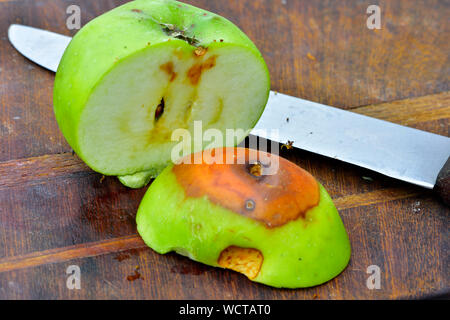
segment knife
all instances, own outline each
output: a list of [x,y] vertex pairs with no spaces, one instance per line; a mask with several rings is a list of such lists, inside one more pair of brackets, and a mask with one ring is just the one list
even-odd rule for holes
[[[378,172],[385,175],[430,189],[435,188],[445,201],[449,204],[450,172],[450,138],[381,120],[283,94],[271,91],[265,111],[251,134],[282,143],[292,140],[295,147],[346,162]],[[49,70],[56,72],[60,59],[72,38],[63,35],[27,26],[12,24],[7,32],[11,43],[19,52],[32,61]],[[273,129],[277,129],[277,135],[273,134]]]

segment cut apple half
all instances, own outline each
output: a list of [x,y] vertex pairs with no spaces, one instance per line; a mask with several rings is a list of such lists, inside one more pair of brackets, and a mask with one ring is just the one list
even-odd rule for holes
[[233,146],[241,142],[257,122],[263,111],[268,98],[270,83],[267,67],[261,55],[252,42],[232,23],[219,16],[197,8],[174,1],[150,0],[141,0],[128,3],[97,18],[88,24],[75,36],[64,55],[56,77],[54,99],[56,117],[63,133],[74,150],[91,168],[105,175],[118,175],[123,184],[133,187],[141,187],[173,161],[173,148],[181,142],[171,135],[176,129],[186,129],[194,139],[194,122],[200,122],[203,132],[213,128],[222,132],[224,138],[227,129],[236,129],[237,136],[230,145],[224,140],[218,141],[196,141],[192,143],[192,153],[196,143],[204,147]]

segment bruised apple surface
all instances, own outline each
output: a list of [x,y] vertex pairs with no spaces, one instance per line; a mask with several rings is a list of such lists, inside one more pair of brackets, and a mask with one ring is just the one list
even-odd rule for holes
[[[229,155],[242,161],[231,164],[206,164],[211,162],[206,160],[210,150],[204,151],[202,164],[177,164],[168,166],[152,184],[143,198],[137,213],[137,228],[145,243],[160,254],[175,251],[192,259],[213,266],[227,268],[244,274],[251,280],[275,287],[296,288],[313,286],[326,282],[339,274],[348,264],[351,251],[349,239],[340,217],[326,190],[306,171],[285,159],[259,151],[255,152],[240,148],[218,148],[210,153],[215,153],[221,150],[224,158]],[[271,161],[277,160],[280,166],[274,175],[264,175],[265,168],[260,161],[262,155]]]
[[[255,125],[262,113],[268,98],[270,83],[267,67],[258,49],[240,29],[223,17],[180,2],[165,0],[138,0],[126,4],[102,15],[87,24],[76,34],[64,54],[56,75],[54,90],[54,108],[57,121],[66,139],[74,150],[92,169],[106,175],[117,175],[124,184],[133,187],[141,187],[171,162],[171,150],[178,143],[170,138],[175,129],[185,129],[192,133],[194,121],[201,121],[204,130],[214,128],[223,132],[227,129],[243,129],[233,145],[240,143]],[[225,144],[221,140],[217,146]]]

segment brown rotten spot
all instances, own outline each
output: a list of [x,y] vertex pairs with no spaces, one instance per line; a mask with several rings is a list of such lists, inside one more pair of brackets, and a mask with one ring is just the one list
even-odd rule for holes
[[250,164],[249,170],[250,174],[255,175],[253,176],[258,177],[262,175],[263,168],[261,163],[257,162],[251,165]]
[[219,266],[233,270],[241,273],[245,275],[250,279],[256,278],[261,268],[263,261],[263,255],[259,250],[251,248],[243,248],[235,246],[230,246],[222,251],[219,257],[218,262]]
[[[224,148],[211,151],[203,151],[203,159],[201,164],[183,164],[175,165],[172,170],[177,178],[178,183],[184,188],[186,196],[195,198],[207,196],[210,201],[234,212],[261,222],[268,228],[275,228],[300,218],[304,218],[307,211],[317,205],[320,199],[318,183],[312,175],[289,161],[277,156],[258,151],[241,148]],[[234,164],[208,164],[204,161],[211,155],[216,159],[220,155],[219,151],[223,151],[222,158],[222,163],[226,163],[226,159],[235,159]],[[278,171],[272,175],[266,175],[269,165],[263,162],[267,160],[279,163]],[[195,156],[191,155],[191,163],[194,163]],[[255,169],[255,164],[261,165],[260,169]],[[207,162],[211,163],[210,158]]]
[[216,56],[212,56],[203,62],[199,63],[197,63],[190,68],[187,73],[187,76],[189,80],[192,85],[197,85],[199,82],[204,71],[211,69],[216,65]]
[[201,47],[199,47],[194,50],[194,56],[196,57],[200,57],[205,55],[207,51],[207,48]]
[[169,75],[169,81],[172,82],[174,81],[177,76],[177,74],[174,70],[174,66],[173,62],[170,61],[160,66],[160,69],[165,72]]

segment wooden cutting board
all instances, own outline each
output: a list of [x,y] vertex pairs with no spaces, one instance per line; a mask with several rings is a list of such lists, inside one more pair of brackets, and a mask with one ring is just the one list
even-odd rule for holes
[[[104,178],[88,168],[74,155],[58,129],[52,110],[53,74],[33,64],[14,50],[7,40],[7,27],[14,22],[71,35],[75,33],[66,29],[66,8],[72,3],[81,7],[82,24],[125,1],[49,0],[0,0],[0,299],[104,299],[349,299],[432,298],[449,294],[448,256],[449,242],[449,210],[429,191],[394,180],[354,166],[299,150],[283,150],[280,154],[313,173],[333,197],[348,231],[353,250],[350,264],[340,276],[318,287],[295,290],[280,290],[253,283],[237,273],[205,266],[175,254],[159,255],[144,245],[136,232],[135,215],[139,202],[146,190],[129,190],[112,177]],[[382,30],[369,30],[366,26],[367,4],[362,1],[256,0],[249,1],[194,0],[188,2],[225,16],[241,27],[260,48],[269,66],[274,90],[443,135],[449,136],[450,103],[448,58],[449,4],[443,1],[376,1],[381,8]],[[81,289],[68,290],[66,269],[71,265],[79,265],[81,273]],[[372,265],[379,266],[381,288],[371,290],[365,285],[368,278],[367,268]]]

